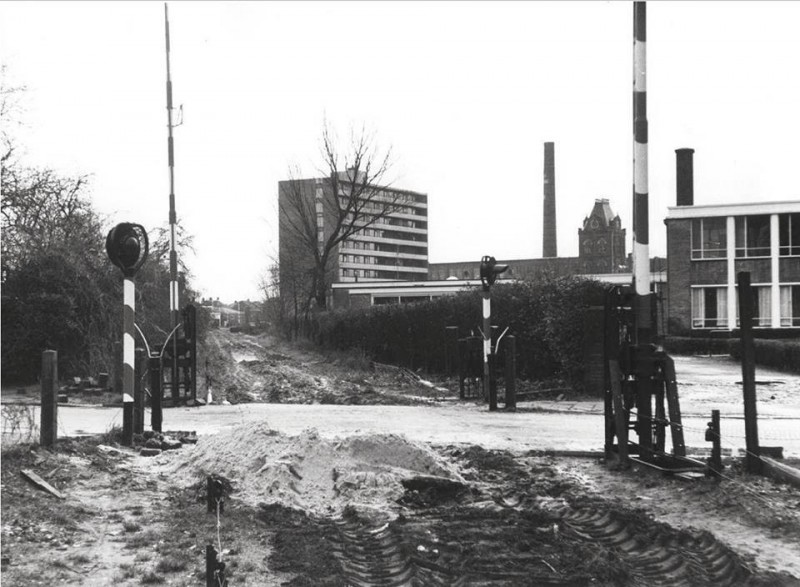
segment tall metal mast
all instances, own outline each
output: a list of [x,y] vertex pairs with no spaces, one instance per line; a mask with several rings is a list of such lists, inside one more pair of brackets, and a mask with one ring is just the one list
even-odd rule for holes
[[633,179],[633,273],[636,304],[637,343],[642,344],[652,343],[652,331],[650,280],[648,191],[648,127],[646,101],[646,7],[645,1],[635,1],[634,5],[633,108],[634,168]]
[[[177,271],[176,233],[176,219],[174,185],[174,159],[172,85],[170,66],[170,40],[167,2],[165,6],[166,66],[167,81],[166,86],[168,125],[168,157],[170,190],[169,197],[170,249],[169,255],[170,273],[170,310],[171,326],[174,331],[179,321],[179,289]],[[171,386],[173,399],[178,400],[177,338],[177,332],[173,332],[172,346]]]

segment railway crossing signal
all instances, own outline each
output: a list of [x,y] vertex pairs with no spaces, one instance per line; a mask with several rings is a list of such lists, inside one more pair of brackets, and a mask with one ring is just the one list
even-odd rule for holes
[[129,223],[120,223],[108,233],[106,241],[107,254],[114,265],[120,268],[124,276],[123,301],[123,363],[122,367],[123,425],[123,443],[129,446],[133,444],[135,352],[135,289],[133,277],[146,260],[149,250],[149,243],[146,231],[141,225]]
[[484,256],[481,261],[480,268],[480,276],[483,287],[483,291],[489,291],[490,286],[494,284],[498,275],[506,271],[508,268],[508,264],[498,264],[493,256]]

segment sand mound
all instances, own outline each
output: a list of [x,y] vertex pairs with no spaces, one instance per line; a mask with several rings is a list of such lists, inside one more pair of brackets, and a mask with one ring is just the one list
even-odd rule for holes
[[297,436],[287,436],[271,429],[266,423],[253,423],[200,439],[196,446],[185,452],[168,467],[188,485],[209,474],[221,475],[233,482],[236,498],[252,503],[279,503],[323,515],[337,515],[346,505],[384,507],[404,494],[401,480],[419,475],[436,476],[462,481],[455,468],[427,447],[413,443],[399,435],[363,435],[329,440],[320,437],[315,429],[307,430]]

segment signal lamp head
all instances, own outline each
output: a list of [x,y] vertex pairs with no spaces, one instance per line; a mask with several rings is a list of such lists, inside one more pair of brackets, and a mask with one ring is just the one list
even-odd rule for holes
[[508,268],[508,264],[498,264],[493,256],[484,256],[481,261],[480,270],[480,275],[483,288],[484,291],[489,291],[491,285],[493,285],[498,275],[506,271]]
[[124,276],[128,278],[133,277],[146,259],[149,251],[149,244],[146,231],[141,225],[129,223],[120,223],[108,233],[106,241],[106,251],[112,263],[121,269]]

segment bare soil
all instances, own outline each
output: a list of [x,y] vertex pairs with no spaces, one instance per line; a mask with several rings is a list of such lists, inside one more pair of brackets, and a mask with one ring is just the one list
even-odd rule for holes
[[[328,441],[311,430],[289,437],[260,423],[209,436],[153,458],[119,446],[113,436],[60,440],[53,451],[26,444],[2,447],[2,581],[12,585],[199,585],[205,580],[205,547],[211,543],[220,553],[231,585],[800,585],[800,490],[743,472],[739,460],[728,460],[723,480],[682,481],[647,470],[614,471],[597,460],[543,457],[516,452],[490,451],[475,445],[428,446],[394,435],[357,435]],[[210,386],[216,401],[351,402],[356,401],[436,403],[454,395],[443,386],[401,370],[372,366],[361,357],[325,356],[287,347],[267,338],[223,333],[217,338],[219,357],[209,360]],[[225,482],[221,510],[206,511],[206,477],[213,474]],[[23,469],[34,471],[66,496],[62,500],[35,487],[20,474]]]

